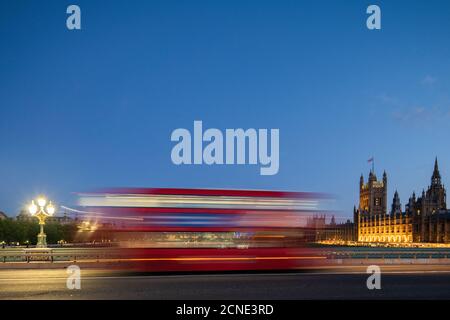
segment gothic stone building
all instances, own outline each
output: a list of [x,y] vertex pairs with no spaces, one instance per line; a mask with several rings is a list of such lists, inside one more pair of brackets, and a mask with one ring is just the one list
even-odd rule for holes
[[306,228],[311,231],[308,235],[307,241],[313,242],[330,241],[342,241],[346,242],[351,241],[355,241],[356,235],[354,225],[350,220],[342,223],[336,223],[334,215],[331,217],[331,221],[328,223],[326,223],[326,214],[322,215],[316,215],[312,217],[308,218]]
[[387,212],[387,176],[385,172],[381,181],[378,180],[374,172],[370,172],[367,183],[364,183],[364,177],[360,177],[360,201],[358,209],[354,208],[355,233],[358,241],[363,242],[379,242],[402,243],[420,242],[437,243],[450,243],[450,212],[446,206],[446,191],[442,183],[436,159],[430,185],[427,190],[422,192],[421,197],[416,198],[414,192],[403,212],[397,191],[395,192],[390,212]]

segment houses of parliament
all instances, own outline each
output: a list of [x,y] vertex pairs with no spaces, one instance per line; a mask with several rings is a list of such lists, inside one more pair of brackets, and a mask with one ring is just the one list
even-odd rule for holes
[[341,224],[336,224],[333,218],[330,224],[324,224],[324,217],[314,219],[323,221],[323,232],[318,233],[318,241],[355,241],[364,243],[450,243],[450,212],[446,204],[446,190],[441,180],[437,158],[436,158],[430,184],[427,189],[422,191],[420,197],[413,193],[406,204],[403,211],[398,193],[396,190],[389,211],[388,210],[387,196],[388,178],[385,171],[379,181],[373,169],[370,172],[366,182],[361,174],[359,185],[359,206],[353,209],[354,219],[353,223],[349,221]]
[[359,242],[419,243],[450,243],[450,212],[446,205],[446,191],[441,179],[437,158],[436,158],[430,184],[427,190],[423,190],[418,198],[414,192],[405,206],[405,210],[402,210],[401,202],[397,191],[395,192],[389,213],[387,210],[387,189],[388,179],[385,171],[381,180],[377,179],[375,172],[371,171],[366,184],[362,175],[359,184],[360,195],[358,208],[354,208],[354,220],[355,236]]

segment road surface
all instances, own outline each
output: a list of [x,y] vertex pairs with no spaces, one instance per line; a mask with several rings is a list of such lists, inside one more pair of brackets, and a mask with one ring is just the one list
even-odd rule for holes
[[82,270],[81,290],[69,290],[66,285],[67,275],[65,270],[0,270],[0,299],[165,299],[179,299],[183,300],[202,299],[338,299],[450,299],[450,269],[442,266],[390,266],[382,268],[381,290],[368,290],[366,286],[367,275],[361,267],[350,267],[299,273],[206,274],[188,275],[121,274],[103,270]]

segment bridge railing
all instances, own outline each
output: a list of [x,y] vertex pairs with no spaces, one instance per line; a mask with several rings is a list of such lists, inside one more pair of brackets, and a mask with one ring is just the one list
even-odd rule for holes
[[33,252],[28,252],[24,250],[0,251],[0,263],[21,262],[25,262],[29,263],[34,261],[57,262],[65,262],[88,261],[95,261],[99,262],[106,259],[119,260],[121,258],[117,251],[107,251],[100,249],[95,249],[69,250],[62,249],[58,250],[49,250]]
[[[30,252],[25,250],[0,250],[0,263],[21,262],[25,262],[29,263],[35,261],[58,262],[67,262],[88,261],[92,262],[109,261],[119,261],[125,257],[118,249],[92,248],[87,249],[85,248],[77,249],[67,249],[47,250]],[[450,259],[450,251],[403,251],[391,250],[387,251],[369,250],[343,251],[333,250],[322,251],[321,255],[331,260],[338,259],[367,259],[415,259]]]
[[327,258],[332,259],[446,259],[450,258],[450,252],[446,251],[445,252],[435,251],[327,251],[323,253]]

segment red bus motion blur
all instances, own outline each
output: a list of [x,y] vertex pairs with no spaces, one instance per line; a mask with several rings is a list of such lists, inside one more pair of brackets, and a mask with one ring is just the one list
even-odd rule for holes
[[136,189],[112,189],[80,194],[79,204],[83,214],[85,228],[91,240],[102,241],[110,241],[120,247],[121,260],[126,261],[129,268],[147,271],[199,271],[278,270],[304,268],[320,264],[324,257],[316,250],[307,246],[314,236],[306,226],[307,218],[319,210],[320,201],[327,196],[316,193],[242,190],[184,189]]

